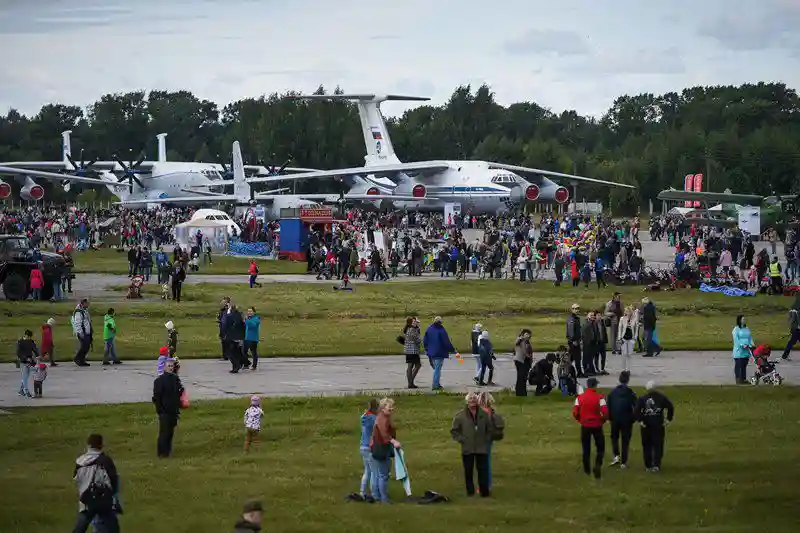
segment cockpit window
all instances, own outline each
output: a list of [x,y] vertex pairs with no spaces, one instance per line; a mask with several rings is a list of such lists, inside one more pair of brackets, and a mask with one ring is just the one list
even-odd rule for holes
[[516,183],[516,177],[512,174],[499,174],[492,178],[491,182],[495,183],[506,184],[511,184]]

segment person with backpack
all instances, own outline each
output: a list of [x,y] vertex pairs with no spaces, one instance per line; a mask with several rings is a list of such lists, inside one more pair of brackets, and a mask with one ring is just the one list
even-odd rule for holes
[[120,529],[117,515],[121,510],[115,498],[119,488],[119,480],[116,467],[112,458],[103,452],[103,436],[98,434],[90,434],[87,440],[87,451],[77,458],[73,475],[76,485],[79,501],[79,511],[73,533],[85,533],[90,525],[97,519],[96,524],[106,533],[119,533]]
[[[635,419],[635,413],[637,402],[637,395],[628,385],[630,378],[630,372],[622,371],[619,377],[619,385],[608,395],[607,400],[611,425],[611,439],[613,458],[611,465],[619,464],[622,469],[627,468],[628,455],[633,426]],[[620,436],[622,445],[620,450]]]

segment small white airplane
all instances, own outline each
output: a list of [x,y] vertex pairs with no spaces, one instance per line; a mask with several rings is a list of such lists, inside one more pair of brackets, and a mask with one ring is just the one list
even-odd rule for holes
[[[307,172],[286,176],[254,177],[248,183],[270,183],[287,180],[329,178],[340,178],[350,185],[350,193],[369,196],[377,200],[381,196],[394,196],[396,207],[420,210],[441,210],[446,202],[460,203],[462,212],[485,213],[499,213],[522,201],[554,201],[562,205],[570,200],[570,190],[552,181],[545,176],[564,178],[576,189],[578,182],[596,183],[611,186],[635,188],[628,185],[568,174],[486,161],[430,161],[402,163],[395,153],[380,107],[383,101],[426,101],[430,98],[408,96],[364,94],[347,95],[319,95],[286,97],[292,99],[355,101],[358,108],[366,147],[365,166],[359,167]],[[406,194],[413,198],[409,201],[397,201]],[[431,202],[428,194],[438,199]]]
[[362,194],[307,194],[291,195],[275,194],[287,190],[286,188],[256,193],[249,184],[254,178],[247,178],[241,152],[240,144],[237,140],[233,145],[232,169],[233,175],[233,194],[222,194],[208,191],[194,196],[189,196],[120,201],[119,204],[128,207],[143,207],[156,204],[179,205],[186,205],[230,203],[248,206],[263,205],[265,209],[265,217],[270,220],[276,220],[281,218],[281,213],[283,209],[307,207],[319,207],[321,202],[330,203],[364,200],[420,200],[416,197],[387,194],[372,195]]
[[[44,200],[45,191],[43,187],[35,182],[33,178],[59,182],[65,191],[69,191],[72,183],[78,183],[106,187],[121,200],[121,204],[146,205],[146,201],[174,199],[211,193],[233,183],[225,178],[226,169],[222,164],[199,162],[181,162],[167,161],[166,141],[167,133],[158,134],[158,160],[148,162],[143,156],[137,160],[131,159],[127,164],[117,157],[110,161],[84,161],[82,150],[79,163],[72,157],[70,130],[62,132],[62,161],[24,161],[0,163],[0,174],[13,175],[23,186],[19,194],[26,201]],[[243,167],[254,175],[273,174],[276,169],[258,165]],[[11,186],[0,179],[0,200],[11,196]],[[298,172],[315,170],[283,166],[280,171]]]

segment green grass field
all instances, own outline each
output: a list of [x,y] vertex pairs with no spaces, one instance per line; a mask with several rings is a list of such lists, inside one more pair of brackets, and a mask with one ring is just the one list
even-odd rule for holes
[[[128,274],[127,251],[118,251],[114,249],[103,249],[95,251],[74,252],[75,272],[80,273]],[[214,262],[211,266],[201,264],[200,274],[215,275],[247,274],[249,259],[240,257],[216,255],[212,257]],[[267,275],[274,274],[301,274],[306,272],[306,264],[298,262],[269,260],[257,260],[261,274]]]
[[101,432],[122,476],[122,531],[158,533],[229,532],[245,499],[261,498],[266,506],[264,531],[333,533],[419,531],[438,533],[482,531],[511,533],[538,530],[602,533],[707,531],[716,533],[789,532],[797,529],[795,470],[800,459],[800,389],[707,387],[665,389],[676,405],[676,421],[668,430],[662,473],[644,473],[637,430],[634,437],[628,471],[606,467],[599,483],[581,473],[577,424],[570,418],[571,402],[554,395],[546,398],[498,396],[498,408],[507,420],[506,438],[495,445],[493,457],[494,497],[488,500],[465,498],[459,451],[448,435],[452,416],[463,405],[461,396],[397,396],[396,409],[398,436],[405,449],[414,494],[430,489],[450,496],[451,503],[431,506],[400,503],[404,495],[397,481],[389,484],[395,506],[344,503],[345,494],[358,490],[361,468],[358,447],[363,397],[264,400],[266,415],[260,443],[248,457],[242,451],[242,415],[248,400],[196,402],[185,412],[176,433],[174,458],[155,459],[156,421],[151,405],[114,405],[71,408],[27,408],[3,417],[0,433],[0,496],[0,531],[7,533],[48,533],[71,530],[78,502],[71,478],[74,460],[83,450],[87,433]]
[[[218,333],[216,315],[221,297],[228,294],[243,308],[254,304],[262,318],[262,343],[258,351],[265,356],[299,356],[396,354],[402,351],[395,339],[409,315],[418,315],[426,327],[436,315],[441,315],[457,349],[470,351],[469,334],[474,322],[481,322],[490,331],[497,351],[511,351],[516,334],[524,327],[532,328],[535,350],[551,350],[563,343],[567,308],[576,301],[586,310],[603,306],[614,289],[602,290],[553,286],[549,283],[524,284],[512,281],[470,281],[465,283],[447,282],[394,283],[358,285],[352,294],[333,291],[332,284],[268,284],[252,290],[245,285],[185,285],[185,300],[178,304],[159,300],[95,304],[92,309],[97,336],[95,358],[102,350],[101,336],[102,316],[110,304],[116,308],[118,329],[117,350],[122,359],[152,358],[165,339],[164,322],[173,319],[180,333],[183,357],[218,357]],[[651,294],[660,312],[659,336],[666,349],[724,350],[731,348],[731,331],[737,314],[747,314],[756,341],[779,345],[786,342],[786,311],[793,300],[781,297],[734,298],[688,290]],[[51,315],[59,321],[55,331],[56,348],[62,359],[75,349],[68,318],[75,304],[25,303],[0,302],[0,312],[11,312],[0,324],[0,342],[11,345],[27,326],[37,330]],[[640,288],[621,288],[624,303],[639,302],[643,294]],[[149,291],[159,290],[148,286],[146,296],[155,297]],[[3,357],[12,358],[10,350]]]

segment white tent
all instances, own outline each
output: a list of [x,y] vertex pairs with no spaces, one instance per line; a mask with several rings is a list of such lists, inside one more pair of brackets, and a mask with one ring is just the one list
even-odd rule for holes
[[228,247],[228,223],[217,220],[211,220],[199,219],[182,223],[177,225],[174,230],[176,241],[181,245],[190,247],[196,244],[196,236],[198,232],[202,232],[203,242],[207,239],[211,246],[212,250],[219,252],[227,251]]

